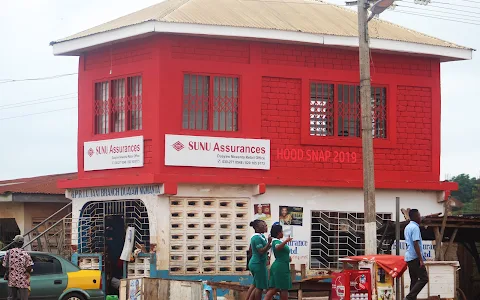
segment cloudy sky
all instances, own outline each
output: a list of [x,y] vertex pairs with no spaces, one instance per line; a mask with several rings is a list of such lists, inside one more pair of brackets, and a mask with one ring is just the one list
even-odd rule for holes
[[[75,75],[50,80],[1,83],[7,79],[20,79],[44,77],[77,72],[78,57],[54,57],[49,42],[75,33],[156,3],[160,0],[85,0],[79,1],[57,0],[16,0],[3,2],[0,12],[0,136],[2,141],[0,145],[0,180],[15,178],[76,171],[76,144],[77,114],[76,107],[77,79]],[[480,74],[480,61],[474,52],[474,60],[442,64],[442,139],[441,176],[468,173],[474,176],[480,176],[480,124],[478,120],[480,108],[479,84]],[[480,50],[480,20],[480,0],[432,0],[429,6],[415,5],[413,0],[399,1],[398,9],[384,13],[380,18],[453,42]],[[331,0],[332,3],[343,4],[341,0]],[[444,19],[454,19],[465,23],[453,22]]]

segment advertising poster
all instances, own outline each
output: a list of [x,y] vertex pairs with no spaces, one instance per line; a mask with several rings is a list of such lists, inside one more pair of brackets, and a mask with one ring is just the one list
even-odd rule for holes
[[141,300],[141,279],[135,279],[130,281],[129,292],[129,300]]
[[254,205],[254,220],[258,220],[257,219],[265,221],[270,228],[271,224],[271,209],[270,204],[257,204],[259,205]]
[[303,207],[279,206],[279,219],[280,225],[284,225],[301,226],[303,225]]
[[375,269],[377,292],[378,300],[393,300],[395,299],[394,288],[394,279],[384,270],[376,264],[375,265]]

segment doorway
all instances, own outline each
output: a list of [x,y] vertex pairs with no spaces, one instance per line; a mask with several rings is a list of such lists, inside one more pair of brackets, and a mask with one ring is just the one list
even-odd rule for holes
[[112,284],[112,278],[122,279],[124,277],[123,262],[120,258],[124,245],[126,231],[127,227],[134,227],[135,231],[135,243],[144,245],[147,251],[149,251],[150,245],[150,236],[148,212],[144,203],[140,200],[122,200],[118,201],[101,201],[89,202],[82,208],[79,220],[78,252],[83,254],[94,253],[99,253],[103,256],[101,269],[104,273],[106,279],[105,286],[108,295],[113,295],[119,292]]
[[13,240],[16,235],[20,235],[21,233],[16,221],[15,218],[0,218],[0,250],[10,244]]

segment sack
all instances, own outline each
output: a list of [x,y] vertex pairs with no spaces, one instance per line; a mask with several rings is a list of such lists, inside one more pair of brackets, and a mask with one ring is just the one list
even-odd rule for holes
[[6,270],[4,276],[4,280],[7,281],[8,281],[9,277],[9,273],[10,269],[9,264],[9,256],[10,252],[8,250],[7,252],[4,259],[6,260],[6,268],[5,266]]

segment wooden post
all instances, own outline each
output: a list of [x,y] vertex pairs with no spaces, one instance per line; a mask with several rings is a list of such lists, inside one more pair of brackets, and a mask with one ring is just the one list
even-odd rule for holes
[[294,282],[296,278],[296,275],[295,264],[290,264],[290,273],[292,282]]
[[358,21],[359,43],[359,58],[360,80],[361,125],[363,172],[364,211],[364,233],[365,255],[373,255],[377,254],[376,211],[375,194],[374,165],[373,138],[372,130],[371,87],[370,64],[370,53],[368,31],[368,12],[369,4],[368,0],[358,0]]
[[304,279],[306,278],[306,266],[305,264],[301,264],[301,278]]
[[455,239],[458,232],[458,228],[455,228],[453,232],[451,237],[450,238],[449,242],[446,248],[445,253],[444,255],[446,256],[450,248],[453,244]]
[[435,255],[435,259],[438,260],[440,259],[441,245],[441,240],[442,240],[440,236],[440,231],[438,226],[437,226],[433,228],[433,229],[435,236],[435,251],[436,251]]
[[444,203],[444,212],[442,220],[441,228],[435,227],[434,230],[436,241],[436,250],[435,259],[438,261],[443,261],[444,259],[444,251],[442,251],[442,242],[446,226],[448,215],[448,205]]

